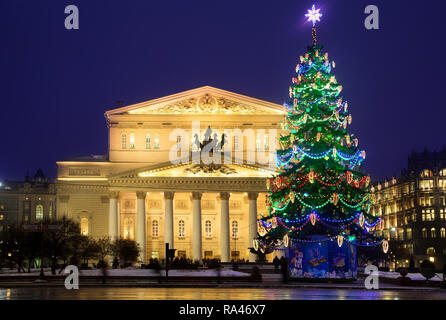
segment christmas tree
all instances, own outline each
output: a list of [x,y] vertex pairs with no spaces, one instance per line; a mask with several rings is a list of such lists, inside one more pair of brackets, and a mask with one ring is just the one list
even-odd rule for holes
[[313,7],[306,16],[313,22],[313,45],[309,46],[306,54],[300,57],[300,62],[296,68],[297,75],[292,78],[292,84],[289,89],[289,102],[284,104],[288,113],[282,124],[282,132],[279,139],[277,157],[278,174],[267,181],[269,192],[267,199],[268,215],[259,220],[259,237],[254,242],[254,250],[268,253],[280,247],[288,247],[290,242],[315,243],[321,244],[327,241],[335,242],[340,248],[345,242],[357,246],[371,246],[379,244],[383,241],[373,235],[378,227],[382,227],[382,220],[369,213],[374,196],[369,192],[370,177],[361,171],[361,163],[366,159],[366,153],[359,148],[359,140],[347,130],[352,121],[347,102],[340,96],[342,88],[332,71],[335,67],[335,61],[330,61],[322,46],[317,44],[315,23],[321,18],[320,12]]

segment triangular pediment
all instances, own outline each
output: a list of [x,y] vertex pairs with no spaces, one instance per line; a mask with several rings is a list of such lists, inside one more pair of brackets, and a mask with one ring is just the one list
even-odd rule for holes
[[253,114],[259,114],[276,115],[285,114],[284,108],[280,105],[231,92],[208,86],[203,87],[183,92],[121,108],[112,110],[106,112],[107,116],[118,114],[129,114],[142,115],[161,114],[165,115],[186,114],[217,114],[221,115],[240,114],[246,115]]
[[119,179],[140,179],[162,177],[187,178],[196,178],[205,177],[213,178],[217,177],[224,178],[266,178],[271,177],[276,173],[275,170],[250,164],[240,164],[236,163],[226,164],[214,164],[206,165],[202,163],[198,164],[189,163],[187,164],[176,164],[166,163],[115,174],[110,177],[110,180]]

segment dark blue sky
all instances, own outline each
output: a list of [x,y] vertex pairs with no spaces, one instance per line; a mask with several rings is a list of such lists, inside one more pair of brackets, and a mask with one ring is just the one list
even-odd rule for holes
[[[209,85],[281,104],[287,99],[289,84],[299,57],[311,42],[311,25],[305,23],[304,15],[313,2],[305,0],[257,1],[246,0],[202,1],[95,0],[0,0],[0,27],[1,39],[0,74],[2,155],[0,159],[0,178],[21,179],[27,170],[33,171],[40,167],[53,178],[56,174],[56,161],[77,156],[107,153],[107,133],[104,112],[115,107],[117,101],[122,100],[127,105],[202,86]],[[397,174],[406,166],[408,153],[413,149],[441,149],[445,143],[444,130],[446,111],[444,103],[446,70],[443,15],[446,8],[446,2],[430,0],[420,2],[397,0],[323,0],[315,2],[324,15],[319,26],[319,39],[336,63],[335,75],[344,88],[343,95],[348,102],[354,120],[350,130],[358,136],[360,145],[368,152],[365,166],[374,180]],[[64,28],[64,7],[70,4],[78,5],[80,12],[80,31],[69,31]],[[371,3],[380,9],[380,31],[367,31],[364,26],[364,9]]]

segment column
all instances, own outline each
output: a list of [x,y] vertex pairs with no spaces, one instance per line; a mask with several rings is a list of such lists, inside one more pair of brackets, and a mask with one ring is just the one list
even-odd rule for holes
[[137,242],[141,250],[140,253],[140,257],[143,264],[147,263],[146,262],[146,217],[145,206],[146,192],[136,192],[137,198],[137,207],[136,236]]
[[202,233],[201,210],[201,202],[202,192],[192,192],[193,204],[193,219],[192,252],[193,261],[197,261],[201,262],[202,258]]
[[118,204],[119,192],[117,191],[110,191],[109,194],[109,230],[108,234],[112,241],[118,237]]
[[[249,204],[249,216],[248,221],[249,225],[248,234],[248,248],[252,247],[253,245],[253,241],[257,236],[257,203],[258,193],[253,192],[249,192],[248,194]],[[250,252],[249,255],[249,262],[256,262],[256,254],[254,254]]]
[[169,248],[172,249],[174,248],[174,241],[173,210],[173,204],[174,192],[164,192],[165,205],[165,209],[164,234],[165,243],[169,243]]
[[230,262],[230,249],[229,226],[229,203],[230,193],[226,192],[220,192],[221,206],[221,229],[220,236],[221,258],[221,262]]

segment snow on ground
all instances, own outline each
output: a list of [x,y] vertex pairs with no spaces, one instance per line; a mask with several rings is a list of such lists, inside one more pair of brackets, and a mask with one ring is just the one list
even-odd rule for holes
[[[379,276],[385,278],[390,278],[395,279],[401,277],[401,274],[398,272],[387,272],[379,271]],[[419,273],[408,273],[407,276],[408,277],[412,280],[419,280],[423,281],[427,279]],[[432,281],[442,281],[443,279],[443,274],[441,273],[436,273],[436,275],[432,278],[428,280]]]
[[[131,267],[124,269],[107,269],[108,276],[123,276],[132,277],[153,276],[157,276],[160,274],[151,269],[142,269]],[[176,277],[213,277],[217,276],[217,271],[212,269],[208,269],[204,270],[169,270],[169,276]],[[11,276],[20,276],[39,275],[41,269],[31,269],[31,273],[17,273],[17,270],[6,270],[4,269],[0,271],[0,277]],[[249,276],[249,274],[231,270],[222,269],[219,276],[226,277],[242,277]],[[102,276],[101,270],[93,269],[95,270],[80,270],[80,276]],[[46,275],[51,275],[50,269],[44,269]],[[161,270],[161,275],[165,275],[165,271]],[[55,275],[59,274],[59,270],[57,270]],[[60,275],[63,275],[63,271]]]

